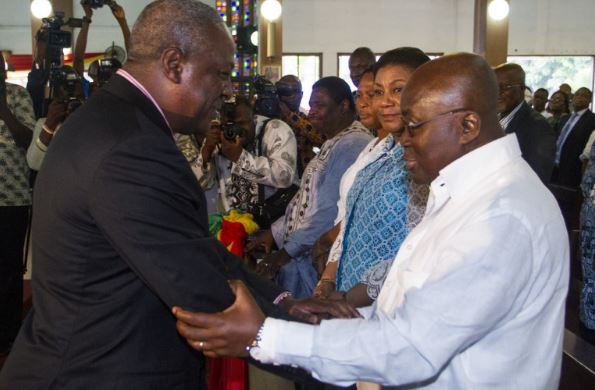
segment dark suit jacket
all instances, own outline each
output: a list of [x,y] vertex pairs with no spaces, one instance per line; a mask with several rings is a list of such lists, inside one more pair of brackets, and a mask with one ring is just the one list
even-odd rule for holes
[[516,133],[517,137],[523,157],[540,178],[545,184],[549,183],[552,173],[554,158],[556,137],[554,132],[543,116],[536,112],[523,102],[521,107],[517,112],[505,130],[506,133]]
[[[561,151],[559,164],[552,179],[554,183],[578,189],[582,176],[582,163],[579,158],[587,142],[592,131],[595,130],[595,115],[591,110],[587,110],[576,123],[570,132],[564,143]],[[562,129],[570,117],[567,117],[559,123],[558,134]]]
[[244,279],[268,313],[278,314],[270,303],[281,292],[279,288],[245,271],[240,262],[209,234],[204,195],[183,155],[178,151],[164,120],[154,106],[141,92],[120,76],[114,76],[109,85],[94,96],[71,116],[53,140],[37,179],[34,197],[33,230],[33,309],[23,325],[14,347],[0,376],[0,389],[200,389],[203,383],[203,355],[193,351],[177,333],[171,307],[177,305],[193,310],[213,312],[222,310],[234,301],[227,279]]

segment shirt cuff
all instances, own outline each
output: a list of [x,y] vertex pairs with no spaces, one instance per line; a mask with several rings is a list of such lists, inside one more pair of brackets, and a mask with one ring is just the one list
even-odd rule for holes
[[311,356],[314,333],[314,326],[300,323],[270,318],[266,318],[263,327],[258,347],[255,347],[250,350],[250,355],[255,359],[263,363],[270,364],[290,364],[289,356],[302,357],[307,357]]

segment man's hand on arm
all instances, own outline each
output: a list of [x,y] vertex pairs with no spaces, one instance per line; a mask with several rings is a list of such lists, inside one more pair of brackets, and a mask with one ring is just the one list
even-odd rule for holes
[[222,312],[210,314],[206,313],[198,313],[186,311],[179,307],[174,307],[173,312],[177,319],[176,328],[192,347],[203,352],[207,357],[217,357],[228,356],[241,357],[248,356],[248,348],[256,338],[259,330],[265,320],[265,316],[255,301],[248,289],[242,281],[230,281],[230,286],[236,297],[235,302],[228,308]]
[[335,300],[331,300],[315,298],[309,298],[297,300],[290,298],[285,298],[281,305],[289,314],[303,321],[313,324],[319,324],[323,319],[340,318],[361,318],[359,312],[344,299]]

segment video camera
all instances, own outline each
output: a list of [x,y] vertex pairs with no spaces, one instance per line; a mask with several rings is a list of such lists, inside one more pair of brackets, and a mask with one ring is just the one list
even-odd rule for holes
[[42,18],[42,25],[36,35],[36,40],[39,42],[46,42],[48,48],[62,49],[71,46],[71,32],[61,30],[61,27],[65,25],[72,28],[78,27],[78,28],[82,27],[82,19],[70,18],[66,23],[64,20],[64,12],[56,11],[54,16],[49,18]]
[[235,141],[236,137],[241,137],[245,134],[243,128],[239,126],[232,120],[236,106],[235,101],[228,101],[223,104],[221,112],[221,118],[225,121],[221,126],[224,138],[230,141]]
[[60,95],[64,103],[67,104],[69,113],[73,111],[83,103],[77,94],[77,87],[82,88],[82,78],[78,75],[74,69],[68,66],[63,66],[52,71],[51,76],[50,83],[53,89],[52,96],[58,96],[58,91],[62,91]]
[[262,76],[256,76],[253,83],[253,88],[255,93],[256,99],[254,107],[254,110],[256,114],[265,116],[271,118],[279,118],[280,114],[279,99],[275,85],[273,83]]
[[113,0],[81,0],[81,5],[88,5],[93,9],[97,9],[103,7],[104,5],[108,5],[112,9],[116,4],[117,3]]
[[72,36],[71,32],[61,30],[62,26],[75,27],[82,27],[82,19],[70,18],[66,23],[64,20],[64,12],[56,11],[54,16],[50,18],[43,18],[41,27],[36,34],[36,39],[37,43],[42,42],[46,42],[46,51],[44,68],[46,72],[49,72],[49,76],[50,82],[60,77],[56,73],[60,72],[62,53],[63,49],[71,46],[71,40]]

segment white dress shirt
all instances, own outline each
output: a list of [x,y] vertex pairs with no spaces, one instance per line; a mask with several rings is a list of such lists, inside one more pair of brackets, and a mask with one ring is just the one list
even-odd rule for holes
[[[265,199],[271,196],[280,188],[286,188],[294,184],[300,184],[297,175],[297,143],[292,130],[286,123],[278,119],[271,119],[266,125],[265,133],[262,138],[262,155],[260,156],[251,153],[244,149],[236,162],[233,163],[220,153],[220,145],[215,150],[211,160],[204,165],[201,152],[195,161],[191,163],[191,167],[200,184],[205,191],[211,190],[214,186],[218,186],[219,196],[217,203],[221,203],[223,211],[228,211],[235,206],[235,200],[228,190],[231,186],[233,173],[250,181],[264,186],[264,195]],[[257,139],[265,122],[270,119],[259,115],[255,115],[256,126],[254,132]]]
[[264,323],[260,347],[251,349],[252,356],[264,362],[297,365],[311,371],[317,379],[345,386],[359,380],[389,385],[413,384],[426,388],[457,389],[557,389],[561,366],[564,314],[569,274],[569,255],[567,233],[556,201],[522,157],[515,134],[510,134],[473,151],[449,164],[432,183],[425,217],[402,244],[375,305],[364,310],[366,319],[324,321],[316,326],[268,318]]

